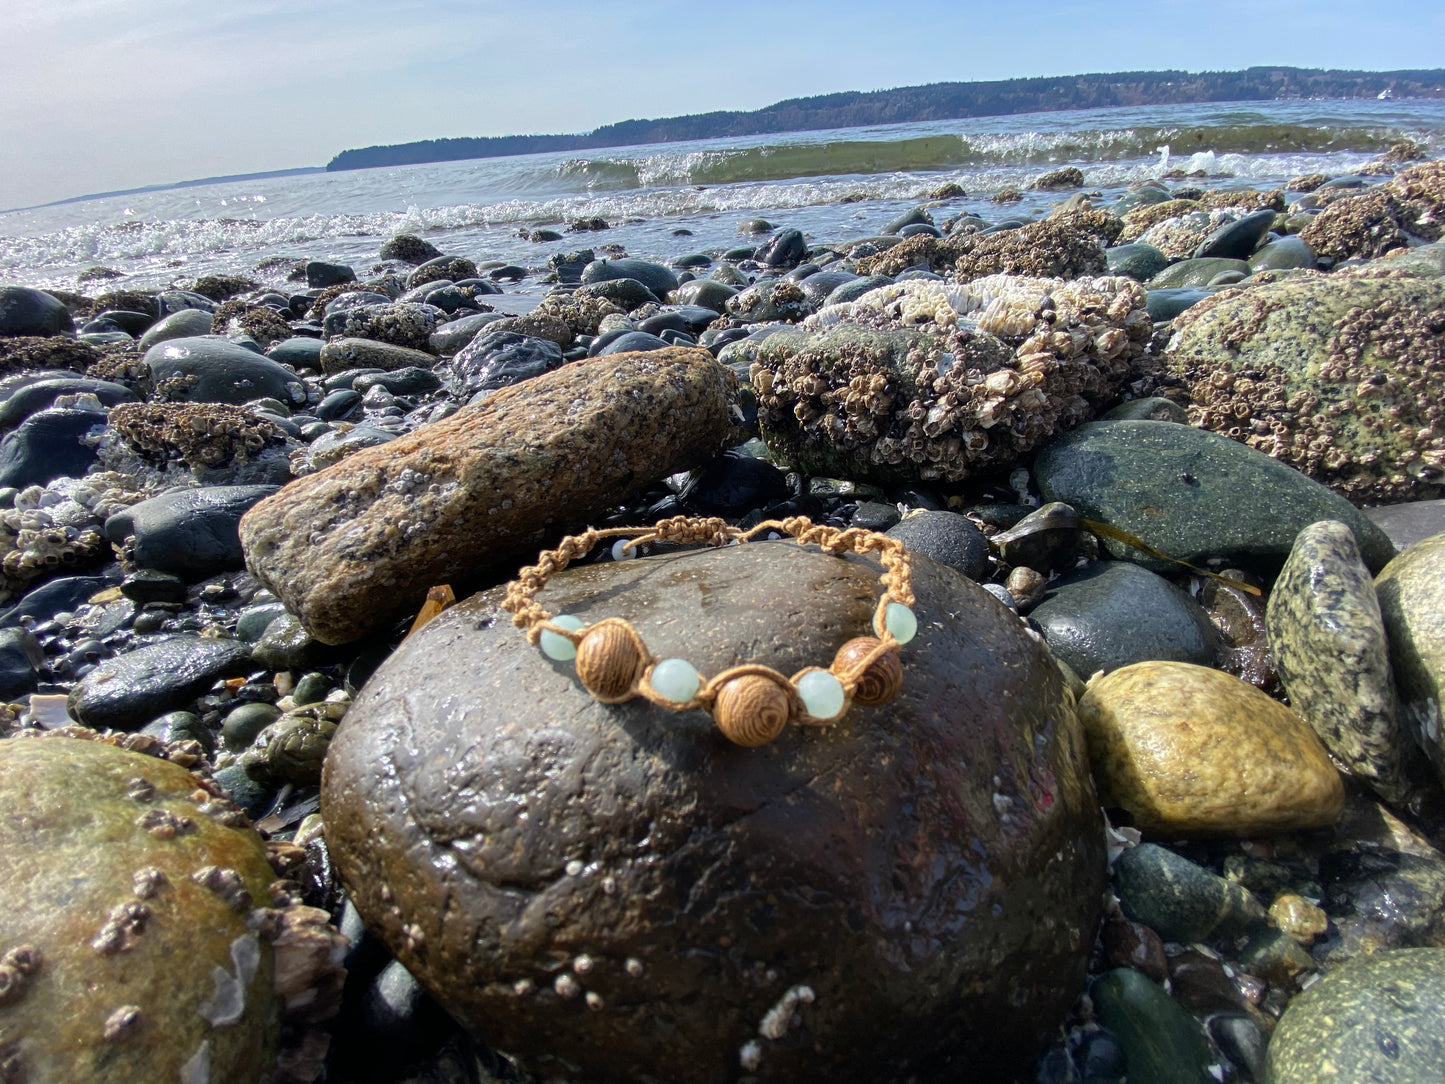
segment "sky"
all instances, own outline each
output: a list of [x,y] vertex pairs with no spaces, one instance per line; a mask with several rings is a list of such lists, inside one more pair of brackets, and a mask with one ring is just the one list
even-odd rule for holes
[[32,205],[84,194],[220,175],[323,165],[342,149],[447,137],[584,131],[615,121],[727,109],[755,109],[787,97],[938,82],[1149,69],[1219,70],[1274,65],[1374,69],[1445,67],[1445,5],[1438,0],[1316,0],[1304,5],[1241,0],[1133,0],[1128,4],[1035,0],[1020,4],[963,0],[728,0],[724,3],[619,0],[0,0],[0,208]]

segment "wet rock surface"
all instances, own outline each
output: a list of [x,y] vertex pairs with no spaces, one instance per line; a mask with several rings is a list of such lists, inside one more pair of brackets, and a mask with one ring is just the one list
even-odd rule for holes
[[[762,1080],[816,1079],[820,1072],[894,1079],[963,1064],[1006,1065],[1057,1010],[1058,975],[1078,973],[1091,935],[1103,871],[1092,786],[1080,770],[1081,743],[1054,667],[1004,608],[955,574],[918,557],[914,577],[922,635],[904,651],[906,679],[899,699],[883,708],[854,708],[836,727],[789,731],[763,750],[732,747],[702,713],[593,702],[566,666],[550,663],[507,622],[492,591],[442,614],[379,671],[334,738],[322,785],[332,851],[362,916],[447,1010],[538,1071],[597,1079],[731,1079],[745,1056]],[[827,557],[780,542],[584,568],[557,576],[544,593],[548,604],[585,618],[627,616],[654,651],[683,654],[706,674],[746,657],[789,672],[827,657],[869,619],[877,574],[864,562]]]
[[1445,743],[1441,723],[1442,679],[1445,675],[1445,625],[1442,621],[1442,587],[1445,583],[1445,535],[1435,535],[1408,548],[1381,571],[1374,584],[1387,634],[1404,720],[1438,772],[1445,779]]

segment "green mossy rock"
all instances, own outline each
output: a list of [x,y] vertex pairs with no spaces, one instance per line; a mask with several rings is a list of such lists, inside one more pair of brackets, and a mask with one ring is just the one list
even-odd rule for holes
[[1383,569],[1374,583],[1389,644],[1404,720],[1440,775],[1445,780],[1445,737],[1442,733],[1441,706],[1445,683],[1445,534],[1437,534],[1406,549]]
[[257,833],[217,822],[236,816],[199,789],[196,778],[179,766],[104,743],[51,736],[0,740],[0,968],[19,992],[0,997],[0,1075],[29,1084],[174,1084],[179,1080],[253,1084],[270,1070],[278,1048],[280,1008],[273,991],[273,949],[247,922],[254,901],[267,902],[267,887],[275,878]]

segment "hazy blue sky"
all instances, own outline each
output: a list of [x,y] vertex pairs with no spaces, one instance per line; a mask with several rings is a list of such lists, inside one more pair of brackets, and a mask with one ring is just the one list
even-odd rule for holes
[[1445,67],[1445,5],[1438,0],[1322,0],[1290,5],[1242,0],[1140,0],[1099,5],[1050,0],[1009,3],[950,0],[729,0],[719,3],[587,0],[0,0],[0,209],[86,193],[223,174],[319,165],[348,147],[455,136],[581,131],[618,120],[721,109],[752,109],[786,97],[942,81],[1160,68],[1231,69],[1261,64],[1374,69]]

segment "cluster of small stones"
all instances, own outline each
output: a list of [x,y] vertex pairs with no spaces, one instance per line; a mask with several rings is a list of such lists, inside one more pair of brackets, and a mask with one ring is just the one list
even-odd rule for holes
[[1412,238],[1427,241],[1439,240],[1445,227],[1445,161],[1430,161],[1410,168],[1384,184],[1333,200],[1299,236],[1320,255],[1340,259],[1361,257],[1372,259],[1398,248],[1409,247]]
[[16,597],[32,581],[90,561],[108,552],[101,529],[106,517],[142,499],[133,478],[108,472],[88,475],[84,479],[60,478],[45,487],[31,486],[17,494],[12,508],[0,512],[0,602]]
[[[1225,434],[1285,462],[1356,502],[1389,503],[1438,497],[1445,482],[1445,424],[1439,390],[1445,374],[1445,311],[1404,308],[1389,298],[1351,308],[1333,324],[1325,360],[1306,387],[1296,387],[1280,369],[1202,370],[1187,365],[1176,367],[1189,392],[1191,424]],[[1205,299],[1175,320],[1175,330],[1187,328],[1226,300],[1255,304],[1253,317],[1240,322],[1226,345],[1239,346],[1265,323],[1272,308],[1246,290],[1230,290]],[[1363,268],[1342,270],[1335,275],[1364,278],[1387,277],[1382,273]],[[1369,349],[1371,362],[1362,359]]]
[[1098,405],[1117,393],[1146,349],[1152,331],[1145,290],[1131,280],[1111,277],[1070,282],[1000,275],[956,287],[916,279],[868,293],[854,303],[828,307],[803,324],[814,330],[845,323],[883,331],[906,329],[931,332],[914,343],[905,361],[893,369],[863,346],[805,348],[776,366],[755,362],[749,376],[758,395],[760,422],[777,427],[800,425],[816,441],[850,451],[863,449],[882,475],[908,462],[925,479],[954,482],[1013,462],[1056,433],[1089,419]]
[[224,465],[249,462],[269,446],[282,442],[283,434],[273,423],[242,407],[222,404],[200,403],[126,403],[112,409],[109,421],[111,429],[144,461],[163,468],[177,461],[194,471]]

